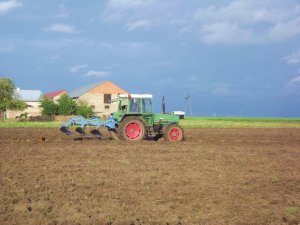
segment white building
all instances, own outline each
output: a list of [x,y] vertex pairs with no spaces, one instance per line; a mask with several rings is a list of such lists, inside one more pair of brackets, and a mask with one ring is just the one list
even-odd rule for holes
[[17,90],[16,88],[15,94],[18,99],[23,101],[27,104],[27,108],[23,111],[14,111],[10,110],[6,111],[5,116],[8,120],[9,119],[15,118],[23,114],[27,114],[28,117],[36,116],[40,116],[41,114],[40,99],[42,95],[42,92],[39,90],[21,90],[18,88]]

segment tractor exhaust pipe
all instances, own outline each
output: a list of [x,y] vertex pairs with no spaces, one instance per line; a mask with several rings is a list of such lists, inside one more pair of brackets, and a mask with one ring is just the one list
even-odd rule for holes
[[165,96],[163,96],[162,99],[162,113],[165,114],[166,114],[165,100]]

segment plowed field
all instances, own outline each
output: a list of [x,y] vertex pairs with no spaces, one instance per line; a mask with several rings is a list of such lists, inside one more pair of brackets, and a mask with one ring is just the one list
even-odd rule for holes
[[300,129],[185,129],[186,141],[179,143],[172,143],[164,141],[145,141],[133,143],[110,140],[88,140],[76,141],[54,129],[44,129],[21,128],[17,129],[0,129],[0,224],[83,224],[236,224],[300,224]]

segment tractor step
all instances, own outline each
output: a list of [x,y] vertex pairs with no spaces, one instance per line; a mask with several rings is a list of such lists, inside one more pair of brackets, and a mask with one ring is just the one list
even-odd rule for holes
[[61,131],[67,135],[73,135],[74,133],[67,128],[69,127],[63,126],[60,128],[60,132]]

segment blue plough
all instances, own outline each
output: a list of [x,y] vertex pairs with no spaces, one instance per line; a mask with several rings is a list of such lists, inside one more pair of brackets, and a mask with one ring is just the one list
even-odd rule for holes
[[80,126],[76,128],[75,131],[80,134],[84,137],[89,139],[93,137],[89,135],[83,130],[88,126],[92,126],[96,128],[92,130],[91,129],[91,133],[99,139],[104,139],[98,129],[102,126],[106,127],[111,131],[115,131],[116,129],[116,122],[114,118],[112,116],[107,119],[102,121],[97,117],[92,117],[87,119],[81,116],[76,117],[72,118],[71,119],[61,125],[60,130],[67,135],[74,135],[75,133],[70,130],[69,127],[75,125],[76,125]]

